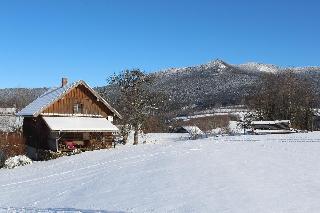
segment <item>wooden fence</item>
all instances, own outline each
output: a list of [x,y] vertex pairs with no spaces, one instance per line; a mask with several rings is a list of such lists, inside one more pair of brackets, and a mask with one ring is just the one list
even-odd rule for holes
[[11,157],[17,155],[24,155],[25,153],[25,144],[23,136],[24,135],[20,132],[0,132],[0,150],[4,151],[6,157]]

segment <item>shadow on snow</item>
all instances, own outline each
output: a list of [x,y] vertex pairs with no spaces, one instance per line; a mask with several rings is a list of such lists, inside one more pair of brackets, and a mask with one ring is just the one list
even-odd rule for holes
[[123,211],[117,211],[99,210],[80,209],[74,208],[42,208],[24,207],[20,208],[10,207],[6,208],[2,207],[0,207],[0,213],[4,212],[13,213],[19,212],[32,213],[40,213],[38,212],[45,213],[126,213]]

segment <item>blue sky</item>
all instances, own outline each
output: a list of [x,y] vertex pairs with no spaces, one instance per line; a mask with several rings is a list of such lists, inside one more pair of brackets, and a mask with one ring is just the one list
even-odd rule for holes
[[211,1],[199,0],[190,1],[186,0],[135,0],[109,0],[1,0],[0,5],[0,88],[13,87],[41,87],[59,85],[61,76],[66,76],[71,80],[83,79],[93,86],[105,85],[107,77],[126,68],[140,68],[148,72],[174,67],[181,67],[205,63],[217,58],[236,64],[253,61],[276,64],[282,66],[294,66],[319,65],[320,53],[320,2],[307,0],[302,1],[276,0]]

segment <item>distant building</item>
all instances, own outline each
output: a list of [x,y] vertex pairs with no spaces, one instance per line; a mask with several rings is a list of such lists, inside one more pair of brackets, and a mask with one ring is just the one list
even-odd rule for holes
[[191,134],[202,135],[204,134],[202,130],[197,126],[180,126],[182,127],[178,127],[173,130],[174,133],[187,133]]
[[274,121],[252,121],[250,125],[251,127],[251,133],[256,134],[276,134],[291,133],[293,132],[293,128],[292,130],[291,125],[290,120],[276,120]]

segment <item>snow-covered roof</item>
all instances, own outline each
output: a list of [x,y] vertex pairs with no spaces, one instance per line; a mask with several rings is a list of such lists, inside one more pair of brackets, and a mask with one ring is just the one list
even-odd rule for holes
[[52,104],[63,97],[65,95],[71,90],[76,87],[80,85],[83,85],[88,89],[103,103],[118,117],[121,118],[121,115],[113,108],[95,91],[87,84],[83,81],[82,80],[72,83],[68,84],[62,87],[54,88],[52,88],[47,91],[42,95],[19,112],[18,111],[17,116],[25,116],[23,117],[31,116],[36,117]]
[[120,130],[108,120],[105,118],[80,117],[79,117],[43,117],[43,118],[47,125],[52,131],[73,132],[116,132]]
[[290,120],[276,120],[274,121],[252,121],[251,124],[258,125],[268,125],[273,124],[286,123],[290,123]]
[[182,126],[182,128],[186,130],[188,133],[192,134],[196,134],[201,135],[199,134],[204,134],[200,128],[196,126]]

